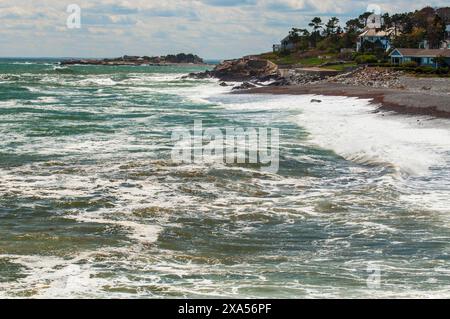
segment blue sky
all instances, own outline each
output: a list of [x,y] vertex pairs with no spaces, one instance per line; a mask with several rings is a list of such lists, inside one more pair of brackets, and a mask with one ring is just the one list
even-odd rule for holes
[[[426,6],[447,6],[449,0],[417,0],[412,3],[408,0],[387,1],[343,0],[170,0],[163,1],[149,0],[68,0],[0,0],[0,56],[47,57],[53,56],[96,57],[111,57],[125,54],[136,55],[159,55],[178,52],[195,53],[203,57],[219,59],[237,57],[248,54],[270,51],[272,45],[284,37],[292,26],[305,27],[314,16],[320,16],[324,19],[337,15],[343,22],[348,18],[358,16],[371,4],[378,4],[384,12],[406,12]],[[81,29],[70,29],[65,25],[68,15],[66,11],[68,4],[78,4],[81,9]]]

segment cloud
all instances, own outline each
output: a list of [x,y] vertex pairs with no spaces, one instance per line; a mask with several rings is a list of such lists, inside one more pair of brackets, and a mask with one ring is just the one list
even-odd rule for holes
[[[372,0],[338,0],[187,0],[42,0],[38,1],[20,0],[2,0],[0,4],[0,18],[2,22],[0,56],[118,56],[124,54],[154,55],[178,52],[192,52],[207,58],[226,58],[261,52],[270,50],[272,45],[284,37],[291,27],[306,27],[313,16],[321,16],[324,20],[337,15],[343,23],[349,18],[363,13]],[[448,6],[448,0],[417,0],[413,2],[405,0],[392,1],[382,0],[376,2],[386,12],[403,12],[415,10],[427,5],[438,6]],[[66,6],[73,3],[79,4],[82,10],[82,29],[69,30],[66,26]]]
[[101,5],[96,5],[90,8],[89,10],[93,12],[106,14],[127,15],[132,14],[136,14],[140,11],[138,7],[134,7],[129,5],[117,4],[99,4]]
[[137,24],[137,20],[131,17],[125,16],[126,17],[120,16],[105,15],[101,14],[102,15],[87,15],[83,16],[82,21],[83,24],[88,26],[92,25],[101,26],[128,26]]
[[257,4],[258,1],[256,0],[204,0],[203,3],[204,3],[211,6],[228,7],[234,6],[238,6],[253,5]]

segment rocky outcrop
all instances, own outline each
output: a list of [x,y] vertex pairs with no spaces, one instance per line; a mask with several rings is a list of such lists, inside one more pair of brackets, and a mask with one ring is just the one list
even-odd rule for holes
[[214,76],[222,80],[229,81],[242,81],[254,79],[258,79],[272,77],[278,77],[278,66],[270,61],[261,59],[244,58],[242,59],[225,61],[216,67],[213,71]]
[[277,86],[300,85],[304,85],[319,82],[329,77],[328,72],[321,73],[323,72],[310,72],[302,71],[302,69],[296,70],[298,69],[294,69],[284,72],[284,77],[270,84],[270,86]]
[[207,71],[202,73],[190,74],[190,77],[199,79],[211,77],[217,78],[223,81],[243,82],[244,81],[257,81],[261,82],[273,79],[278,79],[279,77],[278,66],[270,61],[258,58],[247,57],[235,60],[227,60],[218,65],[211,71]]
[[61,65],[102,65],[109,66],[132,65],[161,65],[184,64],[204,64],[204,60],[197,56],[198,55],[180,53],[181,54],[156,57],[142,56],[130,56],[126,55],[122,57],[110,59],[79,59],[65,60],[60,62]]
[[233,90],[244,90],[262,86],[302,86],[311,84],[328,83],[336,83],[356,86],[386,88],[396,88],[401,89],[402,85],[400,79],[404,73],[386,68],[377,68],[369,67],[359,68],[350,72],[344,73],[337,71],[319,68],[305,68],[279,69],[277,65],[269,61],[254,57],[248,57],[240,59],[225,61],[212,70],[201,73],[190,74],[189,76],[197,79],[212,78],[219,78],[222,82],[223,87],[227,81],[234,82],[244,82],[234,87]]
[[251,89],[257,87],[257,86],[253,84],[248,82],[245,82],[240,85],[233,87],[232,91],[233,90],[242,90]]
[[381,88],[390,88],[403,89],[404,87],[401,82],[401,78],[404,73],[400,71],[396,71],[391,69],[386,68],[368,67],[364,67],[352,72],[348,73],[331,78],[327,81],[330,82],[337,83],[355,86],[370,87]]

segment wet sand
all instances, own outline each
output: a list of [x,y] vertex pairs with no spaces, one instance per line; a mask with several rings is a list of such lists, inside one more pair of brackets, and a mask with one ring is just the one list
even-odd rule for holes
[[405,77],[401,80],[405,85],[405,89],[374,88],[370,87],[357,86],[335,83],[328,83],[312,84],[301,86],[267,87],[262,87],[239,92],[237,93],[256,94],[290,94],[294,95],[307,94],[312,94],[332,96],[345,96],[372,99],[375,104],[380,105],[380,110],[395,111],[399,113],[428,115],[438,117],[450,118],[450,78],[419,78]]

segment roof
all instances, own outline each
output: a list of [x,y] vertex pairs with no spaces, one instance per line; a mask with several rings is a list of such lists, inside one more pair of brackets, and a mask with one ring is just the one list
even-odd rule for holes
[[396,51],[398,51],[402,56],[413,57],[435,57],[440,56],[449,57],[450,59],[450,49],[418,49],[402,48],[398,48],[392,52],[391,55]]
[[289,35],[287,36],[281,40],[281,43],[289,43],[293,42],[291,36]]
[[384,30],[374,29],[367,29],[361,33],[360,36],[361,37],[386,37],[391,36],[394,31],[393,29]]

